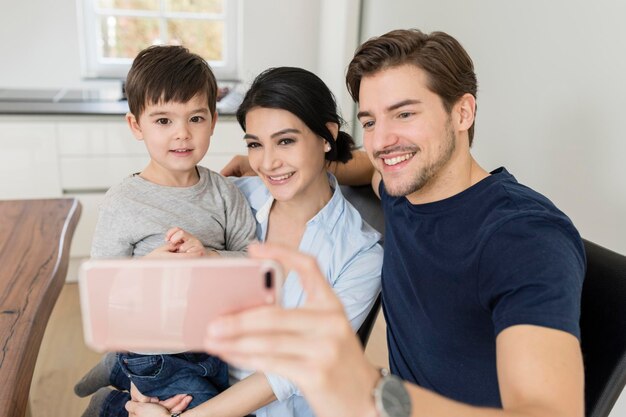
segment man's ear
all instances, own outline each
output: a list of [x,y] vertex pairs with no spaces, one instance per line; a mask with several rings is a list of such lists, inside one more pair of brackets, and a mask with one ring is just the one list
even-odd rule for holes
[[458,99],[453,111],[453,122],[457,131],[468,131],[474,122],[476,111],[476,98],[471,94],[467,93]]
[[136,118],[133,114],[129,112],[129,113],[126,114],[125,118],[131,131],[133,135],[137,140],[142,141],[143,139],[143,133],[141,128]]
[[331,134],[334,140],[336,140],[339,132],[339,126],[337,123],[331,122],[327,122],[325,126],[329,131]]

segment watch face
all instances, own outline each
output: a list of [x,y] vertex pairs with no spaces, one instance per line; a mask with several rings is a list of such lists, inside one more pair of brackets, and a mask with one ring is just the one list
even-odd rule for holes
[[411,413],[411,402],[407,391],[401,379],[395,376],[391,375],[384,379],[381,389],[380,396],[381,407],[387,417],[409,417]]

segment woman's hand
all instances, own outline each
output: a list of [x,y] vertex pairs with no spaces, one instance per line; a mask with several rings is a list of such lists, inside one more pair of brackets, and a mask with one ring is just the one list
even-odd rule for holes
[[248,252],[252,258],[268,258],[280,262],[286,270],[296,270],[307,295],[305,304],[301,308],[286,310],[276,306],[260,307],[217,319],[210,324],[205,346],[208,352],[219,356],[226,361],[241,367],[259,371],[276,373],[294,381],[299,387],[318,416],[361,416],[376,415],[372,392],[380,373],[365,359],[361,346],[344,313],[342,305],[331,289],[320,271],[314,258],[293,250],[273,245],[250,245]]
[[255,176],[257,175],[252,169],[249,163],[248,157],[244,155],[235,155],[220,172],[220,174],[227,177],[230,176],[240,177],[245,176]]

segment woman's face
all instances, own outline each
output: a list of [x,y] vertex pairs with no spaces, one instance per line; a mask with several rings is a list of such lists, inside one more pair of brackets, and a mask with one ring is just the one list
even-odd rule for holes
[[287,201],[321,195],[322,190],[328,190],[328,183],[325,166],[324,140],[319,137],[313,132],[296,116],[286,110],[256,107],[249,111],[246,115],[246,133],[244,137],[247,144],[250,165],[263,181],[273,196],[278,201]]

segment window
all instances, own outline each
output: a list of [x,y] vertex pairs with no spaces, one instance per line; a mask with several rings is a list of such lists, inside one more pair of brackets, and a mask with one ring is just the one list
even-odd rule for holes
[[154,44],[169,44],[182,45],[205,58],[211,66],[217,78],[223,80],[237,79],[237,0],[77,0],[83,21],[82,27],[83,73],[86,78],[125,78],[133,59],[140,50]]

